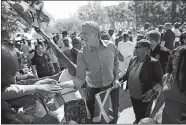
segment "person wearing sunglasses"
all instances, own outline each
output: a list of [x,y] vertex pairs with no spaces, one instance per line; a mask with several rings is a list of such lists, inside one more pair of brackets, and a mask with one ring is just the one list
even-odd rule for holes
[[129,89],[131,99],[136,119],[134,123],[137,124],[142,118],[149,117],[150,115],[151,108],[154,97],[154,95],[159,88],[161,87],[161,83],[163,75],[163,72],[159,61],[149,55],[150,47],[150,41],[146,40],[147,39],[143,39],[136,43],[135,50],[134,49],[135,56],[131,58],[129,65],[126,72],[118,81],[123,82],[127,81],[126,90]]
[[163,87],[162,91],[152,112],[151,117],[151,118],[155,118],[154,117],[164,103],[165,103],[165,106],[163,110],[162,119],[162,124],[186,124],[186,79],[186,46],[181,46],[175,49],[174,49],[169,59],[168,69],[168,73],[163,77]]

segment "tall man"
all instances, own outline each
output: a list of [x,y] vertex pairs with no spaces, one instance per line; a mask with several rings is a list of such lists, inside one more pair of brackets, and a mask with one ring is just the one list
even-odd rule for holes
[[167,66],[170,53],[170,50],[165,47],[161,45],[160,46],[161,36],[160,32],[154,30],[147,33],[147,38],[151,43],[151,56],[155,58],[160,61],[161,67],[163,71],[164,75],[166,72],[166,68]]
[[[93,120],[94,110],[95,98],[95,94],[96,94],[113,86],[116,88],[111,92],[111,97],[113,106],[114,118],[111,122],[111,124],[116,124],[118,119],[118,115],[119,95],[119,88],[120,84],[118,80],[118,75],[119,63],[117,55],[117,50],[115,45],[110,41],[104,41],[100,40],[100,29],[97,23],[91,21],[87,21],[82,27],[82,37],[86,44],[79,52],[78,54],[77,61],[76,78],[77,78],[74,82],[75,86],[79,88],[81,87],[81,85],[85,83],[85,79],[86,79],[87,85],[86,92],[87,90],[86,100],[88,108],[90,112],[91,117]],[[88,74],[86,78],[86,75],[86,71],[88,71]]]
[[165,29],[166,31],[163,36],[163,41],[165,42],[164,46],[170,50],[173,50],[174,46],[175,34],[171,29],[172,29],[172,25],[170,23],[166,23],[165,25]]

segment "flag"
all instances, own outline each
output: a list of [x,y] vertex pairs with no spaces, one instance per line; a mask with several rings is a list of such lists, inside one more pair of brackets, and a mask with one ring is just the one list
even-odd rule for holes
[[110,89],[103,91],[95,95],[95,99],[94,112],[93,122],[96,123],[106,124],[111,122],[114,119],[113,114],[112,105],[110,91],[111,93],[112,89],[111,87]]
[[39,27],[42,25],[40,24],[44,22],[48,23],[50,22],[50,18],[45,14],[44,15],[43,8],[44,4],[43,1],[39,0],[34,0],[36,1],[33,1],[31,5],[27,6],[27,5],[16,4],[18,3],[14,4],[13,4],[9,2],[7,2],[21,17],[29,26],[34,26]]

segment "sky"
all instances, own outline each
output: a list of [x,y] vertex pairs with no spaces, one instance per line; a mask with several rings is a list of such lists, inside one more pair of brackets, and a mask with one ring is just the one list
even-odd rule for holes
[[[44,1],[44,10],[45,10],[50,14],[52,15],[54,19],[61,19],[70,17],[70,14],[72,14],[76,12],[80,6],[82,6],[88,3],[88,1]],[[115,5],[119,3],[120,2],[122,1],[101,1],[102,5],[105,6]]]

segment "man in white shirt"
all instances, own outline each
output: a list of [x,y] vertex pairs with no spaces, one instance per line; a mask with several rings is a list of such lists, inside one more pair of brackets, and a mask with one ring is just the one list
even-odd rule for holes
[[124,62],[119,61],[119,67],[120,71],[121,71],[119,75],[121,76],[123,75],[125,71],[128,66],[130,60],[133,55],[134,48],[135,44],[133,42],[129,41],[129,35],[125,33],[124,32],[123,37],[124,41],[123,42],[119,42],[118,45],[118,49],[123,56],[124,58]]
[[110,41],[112,41],[114,45],[115,43],[114,30],[109,30],[108,32],[110,36]]
[[66,42],[68,38],[68,41],[69,46],[70,50],[72,46],[71,44],[71,40],[68,36],[67,38],[67,31],[63,31],[62,34],[62,38],[58,38],[60,39],[57,41],[58,48],[59,47],[63,52],[65,48],[65,51],[68,47],[66,47],[65,42],[66,44],[65,40]]

